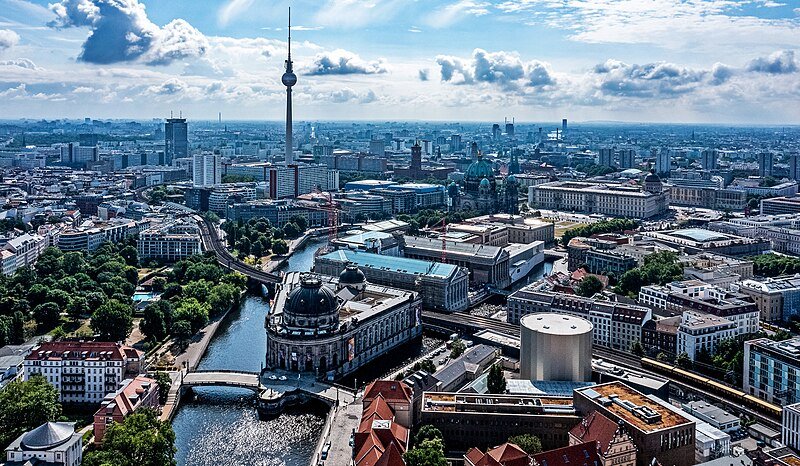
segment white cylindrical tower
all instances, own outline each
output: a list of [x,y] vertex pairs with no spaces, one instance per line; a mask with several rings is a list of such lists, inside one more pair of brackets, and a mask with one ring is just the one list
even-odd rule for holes
[[591,381],[592,371],[591,361],[592,357],[592,323],[585,319],[564,314],[540,313],[523,316],[520,323],[521,346],[520,351],[520,375],[522,379],[533,380],[578,381],[582,382]]

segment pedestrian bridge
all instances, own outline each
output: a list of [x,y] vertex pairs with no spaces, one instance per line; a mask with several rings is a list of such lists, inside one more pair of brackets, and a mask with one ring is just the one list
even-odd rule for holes
[[248,389],[259,392],[264,388],[260,382],[258,372],[245,372],[218,370],[213,371],[196,371],[185,374],[182,381],[182,387],[218,386],[242,388]]

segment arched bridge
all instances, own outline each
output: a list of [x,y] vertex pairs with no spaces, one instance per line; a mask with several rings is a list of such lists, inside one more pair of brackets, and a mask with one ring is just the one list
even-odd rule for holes
[[190,372],[184,375],[182,383],[182,387],[218,386],[244,388],[259,392],[263,389],[257,372],[242,372],[232,371],[216,370],[214,371],[198,371]]

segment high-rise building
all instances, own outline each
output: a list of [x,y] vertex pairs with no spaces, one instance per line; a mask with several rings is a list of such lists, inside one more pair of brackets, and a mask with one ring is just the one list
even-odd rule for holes
[[619,162],[620,168],[626,169],[634,167],[635,159],[635,149],[623,149],[619,151]]
[[410,167],[413,172],[421,172],[422,166],[422,148],[417,141],[411,149],[411,162]]
[[562,118],[562,133],[564,133],[567,131],[568,121],[565,117],[563,120]]
[[175,159],[188,157],[188,126],[185,118],[169,118],[165,125],[165,148],[164,165],[172,165],[172,161]]
[[772,152],[763,152],[758,154],[759,176],[765,177],[773,175],[773,166],[774,160]]
[[457,134],[453,134],[450,138],[451,151],[456,152],[461,151],[462,149],[462,144],[461,135]]
[[292,88],[297,82],[297,77],[293,70],[293,63],[291,59],[291,10],[289,7],[288,42],[288,54],[285,63],[285,72],[282,77],[282,82],[286,87],[287,96],[286,117],[286,123],[285,160],[287,164],[293,163],[293,147],[292,124]]
[[701,156],[701,164],[703,169],[708,170],[713,170],[717,168],[718,155],[718,151],[713,149],[707,149],[702,151]]
[[789,157],[789,178],[793,180],[800,181],[800,154],[796,153],[792,153]]
[[598,165],[612,167],[613,163],[614,150],[610,148],[601,148],[599,151]]
[[499,124],[493,124],[492,131],[492,133],[493,139],[498,140],[501,136],[501,129]]
[[221,156],[217,154],[198,154],[193,156],[193,184],[197,187],[203,187],[216,185],[221,183]]
[[668,176],[670,172],[671,168],[671,163],[670,150],[667,148],[662,148],[656,153],[657,149],[653,148],[651,151],[651,155],[655,157],[655,170],[657,175],[662,176]]
[[510,121],[510,123],[506,121],[505,126],[505,132],[508,137],[513,138],[515,135],[515,131],[514,122],[513,118],[511,123]]

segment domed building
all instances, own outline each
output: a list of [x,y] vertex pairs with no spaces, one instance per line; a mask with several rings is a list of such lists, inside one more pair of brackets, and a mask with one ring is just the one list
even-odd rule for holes
[[57,464],[67,466],[79,466],[82,461],[82,435],[76,432],[72,423],[62,422],[46,422],[38,427],[21,435],[6,448],[6,459],[9,463],[22,464],[30,460],[50,464]]
[[353,264],[346,264],[336,278],[316,274],[293,272],[287,273],[277,288],[275,298],[266,320],[267,344],[267,368],[302,372],[311,372],[332,379],[348,374],[395,348],[421,335],[417,315],[421,305],[419,293],[369,284],[361,270]]
[[659,176],[655,174],[655,170],[651,170],[644,178],[643,185],[644,191],[658,194],[663,191],[663,184]]
[[463,210],[473,210],[485,213],[495,213],[497,208],[498,201],[497,192],[497,184],[493,167],[491,163],[484,159],[482,154],[478,153],[477,158],[473,163],[469,165],[464,174],[464,191],[458,200],[458,204],[452,204]]

